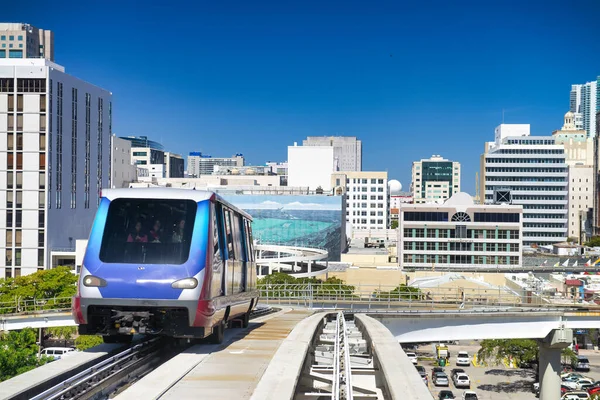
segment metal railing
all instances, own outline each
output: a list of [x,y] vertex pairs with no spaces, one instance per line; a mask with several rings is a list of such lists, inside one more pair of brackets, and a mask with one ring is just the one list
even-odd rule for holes
[[56,297],[58,298],[38,299],[27,299],[17,298],[13,301],[9,302],[0,302],[0,314],[4,315],[9,314],[21,315],[22,314],[34,314],[46,312],[58,312],[71,310],[72,297]]
[[303,284],[258,284],[262,304],[298,305],[313,308],[346,308],[353,309],[367,308],[371,309],[396,308],[451,308],[458,309],[483,307],[488,306],[521,307],[547,306],[551,304],[548,298],[537,294],[528,294],[522,295],[507,288],[471,289],[467,288],[448,288],[440,287],[420,289],[405,287],[400,288],[392,286],[362,285],[354,286],[342,284],[320,283],[307,283]]

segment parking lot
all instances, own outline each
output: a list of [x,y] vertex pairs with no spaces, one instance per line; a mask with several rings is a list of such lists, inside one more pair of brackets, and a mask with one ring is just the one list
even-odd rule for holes
[[[450,356],[450,365],[443,368],[449,377],[449,387],[436,387],[431,380],[431,370],[435,366],[433,361],[421,361],[417,364],[425,367],[429,380],[428,387],[436,400],[441,390],[451,390],[457,399],[461,398],[465,388],[456,389],[450,375],[452,368],[463,368],[471,380],[471,390],[476,392],[479,400],[536,400],[532,387],[535,380],[535,372],[531,369],[507,368],[503,365],[491,366],[455,366],[455,358],[459,351],[467,351],[471,357],[480,349],[476,341],[449,346]],[[580,354],[589,357],[591,367],[590,372],[581,373],[595,380],[600,380],[600,352],[592,350],[581,350]],[[416,352],[419,357],[434,357],[432,345],[417,347]]]

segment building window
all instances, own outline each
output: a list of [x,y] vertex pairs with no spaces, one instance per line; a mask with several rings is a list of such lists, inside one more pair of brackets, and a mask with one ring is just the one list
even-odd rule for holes
[[[23,58],[23,51],[21,50],[9,49],[9,58]],[[10,45],[11,47],[13,46],[11,45]]]
[[78,91],[76,88],[72,88],[72,110],[71,147],[71,197],[70,208],[76,208],[77,178],[77,153],[78,147],[77,138],[78,126],[77,128],[78,118],[77,112],[78,110]]
[[44,210],[40,210],[38,213],[38,226],[39,228],[43,228],[45,225],[45,212]]
[[63,84],[59,81],[57,84],[57,124],[56,147],[56,164],[57,168],[56,181],[56,209],[62,209],[62,173],[63,139]]
[[18,228],[22,227],[22,210],[16,210],[15,213],[15,227],[19,227]]
[[44,247],[44,232],[43,230],[39,230],[38,233],[38,247]]
[[[21,249],[16,249],[15,252],[15,266],[21,266]],[[20,268],[15,268],[15,277],[17,276],[17,272],[19,276],[20,274]]]
[[102,184],[102,158],[103,136],[103,99],[99,97],[98,102],[98,115],[97,138],[97,188],[97,207],[99,204],[101,196]]
[[38,249],[38,267],[43,267],[44,265],[44,249]]
[[84,188],[84,208],[89,208],[90,192],[90,177],[91,149],[91,95],[88,93],[86,93],[86,99],[85,130],[85,153],[84,176],[85,181]]

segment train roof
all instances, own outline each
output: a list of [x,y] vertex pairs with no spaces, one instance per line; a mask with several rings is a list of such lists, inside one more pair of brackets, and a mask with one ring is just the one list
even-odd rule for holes
[[175,199],[182,199],[191,200],[197,202],[208,200],[214,198],[219,202],[224,204],[248,218],[252,219],[251,215],[225,200],[220,196],[212,191],[187,189],[167,188],[125,188],[121,189],[102,189],[102,197],[112,200],[120,198]]

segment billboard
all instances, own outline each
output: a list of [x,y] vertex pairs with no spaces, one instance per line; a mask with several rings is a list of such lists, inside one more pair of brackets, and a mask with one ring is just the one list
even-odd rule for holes
[[329,253],[328,260],[333,261],[340,261],[342,248],[346,246],[345,231],[345,216],[343,212],[343,196],[306,195],[221,195],[224,199],[247,212],[253,217],[253,234],[256,241],[260,244],[272,244],[326,249]]

